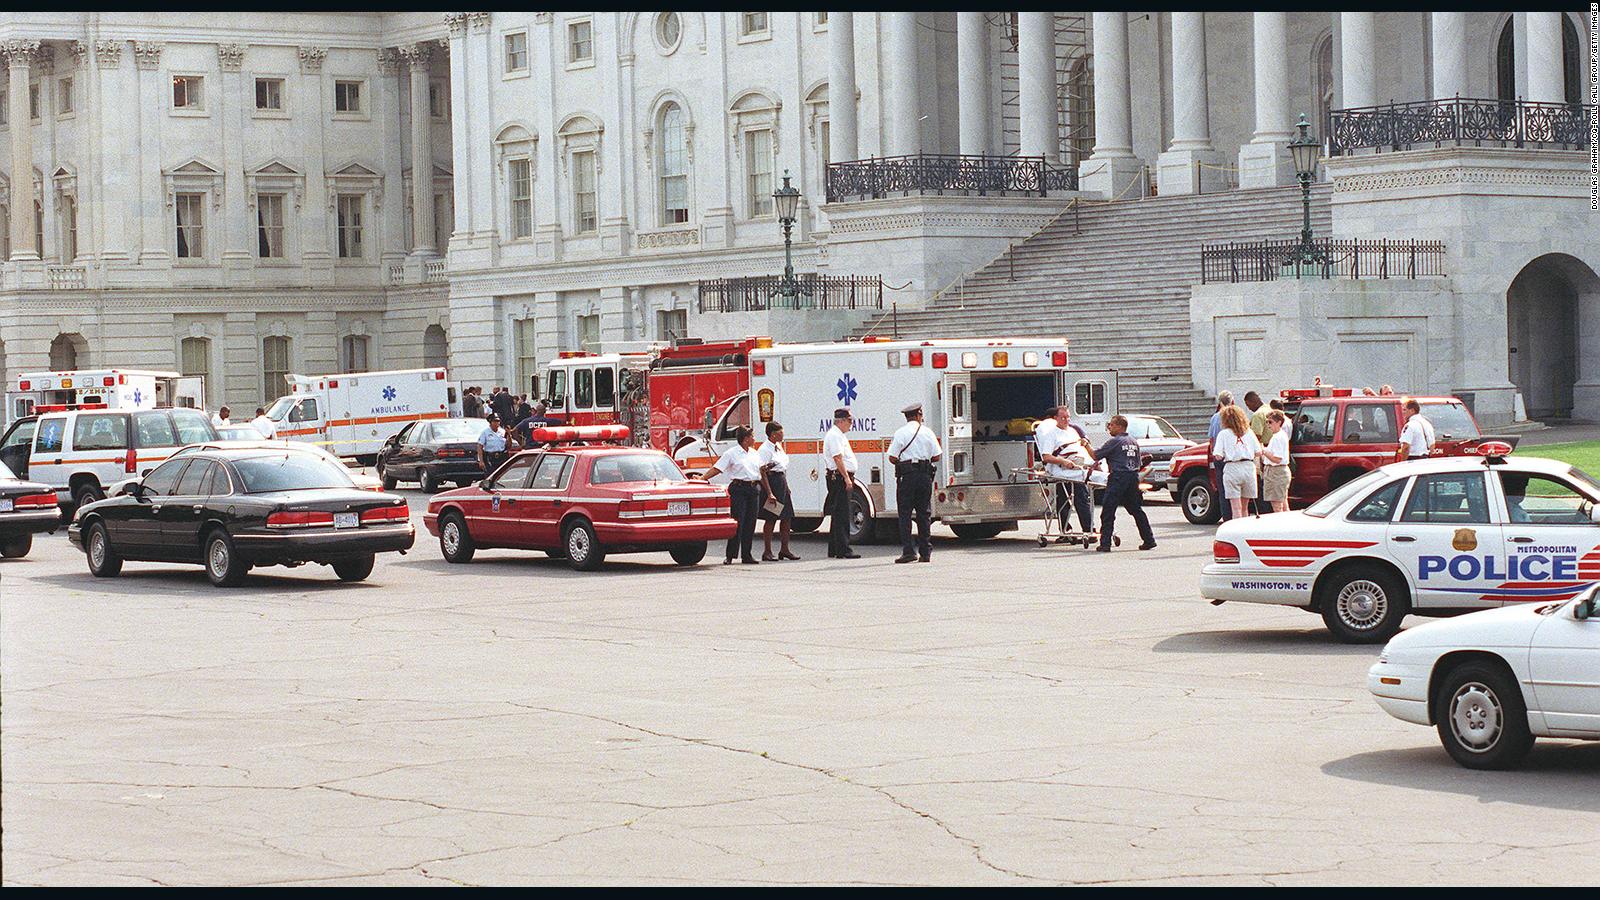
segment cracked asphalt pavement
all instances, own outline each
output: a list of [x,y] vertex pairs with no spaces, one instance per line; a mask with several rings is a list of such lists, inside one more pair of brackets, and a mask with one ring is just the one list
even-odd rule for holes
[[540,554],[485,550],[470,566],[448,566],[425,532],[409,556],[384,556],[366,584],[339,585],[325,567],[257,570],[242,589],[213,590],[198,567],[130,563],[119,580],[94,580],[62,534],[40,539],[28,559],[0,561],[0,817],[3,884],[542,884],[546,883],[1133,884],[1577,884],[1594,882],[1593,841],[1600,832],[1600,745],[1541,740],[1520,772],[1472,772],[1453,765],[1430,730],[1391,720],[1369,699],[1363,678],[1378,649],[1334,644],[1315,617],[1292,609],[1205,604],[1196,583],[1212,537],[1166,505],[1154,507],[1159,549],[1101,554],[1032,544],[1038,523],[984,544],[960,545],[941,528],[932,565],[892,566],[898,547],[864,547],[862,560],[830,562],[819,536],[796,539],[803,562],[681,569],[663,555],[613,557],[599,574],[579,574]]

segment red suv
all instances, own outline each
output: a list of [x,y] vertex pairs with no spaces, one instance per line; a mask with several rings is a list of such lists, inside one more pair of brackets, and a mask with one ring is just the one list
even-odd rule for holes
[[[1284,390],[1285,415],[1295,424],[1291,439],[1291,506],[1304,506],[1363,473],[1405,457],[1398,437],[1407,417],[1399,396],[1355,396],[1347,389]],[[1220,520],[1220,506],[1210,464],[1208,444],[1202,443],[1173,455],[1169,484],[1189,523],[1212,524]],[[1434,456],[1460,455],[1483,439],[1472,413],[1455,397],[1415,397],[1435,431]]]

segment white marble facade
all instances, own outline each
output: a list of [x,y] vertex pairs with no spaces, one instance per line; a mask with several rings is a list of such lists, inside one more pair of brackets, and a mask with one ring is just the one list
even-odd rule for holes
[[[1560,16],[1535,13],[992,13],[938,12],[18,13],[0,14],[7,79],[0,201],[7,212],[0,298],[0,368],[13,374],[77,347],[79,363],[189,368],[204,362],[216,396],[245,407],[268,395],[271,372],[424,364],[446,355],[458,378],[485,383],[520,380],[561,349],[747,327],[694,309],[699,279],[781,271],[783,243],[767,197],[786,171],[804,195],[795,241],[796,269],[883,276],[913,305],[1046,221],[1060,202],[956,201],[936,209],[891,200],[823,206],[826,163],[905,153],[1028,154],[1079,169],[1086,194],[1119,197],[1286,184],[1291,119],[1364,103],[1497,94],[1500,35],[1510,22],[1519,96],[1560,93]],[[39,205],[36,219],[18,199],[28,182]],[[820,325],[843,332],[854,321],[845,317]]]

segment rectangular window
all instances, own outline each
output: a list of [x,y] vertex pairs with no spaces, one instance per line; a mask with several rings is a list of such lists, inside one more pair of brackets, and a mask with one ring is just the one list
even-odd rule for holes
[[667,340],[687,336],[687,311],[683,309],[657,310],[657,340]]
[[596,314],[590,315],[581,315],[577,317],[577,336],[580,349],[593,352],[598,352],[600,341],[600,317]]
[[820,146],[819,150],[822,173],[826,173],[828,166],[831,162],[831,128],[829,120],[824,119],[819,122],[819,133],[818,137]]
[[363,242],[363,225],[364,195],[339,195],[337,202],[337,252],[339,258],[350,259],[360,259],[364,257]]
[[210,341],[205,338],[190,337],[182,339],[180,347],[180,362],[182,373],[186,376],[199,376],[206,379],[206,388],[212,392],[216,393],[216,386],[210,383]]
[[126,449],[128,445],[128,417],[124,414],[91,414],[79,415],[74,424],[72,445],[73,451]]
[[1453,524],[1489,524],[1489,515],[1484,478],[1482,472],[1465,472],[1417,476],[1401,518],[1403,522]]
[[826,26],[829,21],[829,13],[826,11],[814,12],[814,26]]
[[78,214],[75,198],[69,197],[63,197],[62,202],[63,261],[70,263],[78,257]]
[[284,258],[284,196],[280,194],[264,194],[257,196],[258,257],[263,259],[274,258]]
[[768,128],[745,132],[747,179],[749,194],[749,217],[754,218],[773,215],[773,170],[772,133]]
[[517,392],[532,391],[533,380],[537,372],[535,332],[535,321],[530,318],[513,321],[514,343],[516,362]]
[[269,401],[281,395],[287,388],[286,376],[290,371],[290,338],[282,336],[270,336],[263,339],[262,346],[263,397]]
[[574,229],[579,234],[595,232],[598,228],[598,221],[596,187],[596,161],[594,151],[581,151],[572,153],[574,208]]
[[614,369],[607,367],[597,367],[595,371],[595,403],[597,408],[612,408],[615,403],[615,386],[616,374]]
[[195,75],[174,75],[172,78],[173,108],[184,110],[199,110],[203,108],[203,77]]
[[198,259],[204,257],[203,232],[204,204],[204,193],[181,193],[176,195],[174,204],[176,212],[176,257],[181,258]]
[[755,35],[767,32],[769,28],[768,12],[743,12],[741,22],[741,35]]
[[504,68],[507,73],[525,72],[528,68],[528,59],[527,36],[526,32],[515,32],[504,35]]
[[447,85],[443,81],[435,80],[429,83],[429,108],[431,117],[437,119],[447,119],[449,115],[449,93]]
[[362,81],[335,81],[335,112],[343,114],[358,114],[362,112]]
[[44,255],[43,233],[44,221],[42,202],[34,201],[34,220],[35,254],[42,259]]
[[284,80],[279,78],[256,78],[255,83],[255,109],[262,111],[283,111],[283,96]]
[[[585,368],[573,370],[573,394],[574,408],[580,410],[593,409],[593,370]],[[582,319],[591,317],[580,317]]]
[[0,102],[0,126],[4,126],[8,124],[9,118],[9,102]]
[[510,205],[510,237],[514,239],[529,238],[532,232],[531,163],[530,159],[513,159],[508,164],[509,201]]
[[661,175],[662,225],[680,224],[689,222],[687,142],[682,114],[674,107],[662,119]]
[[58,115],[67,115],[74,112],[74,79],[64,77],[58,81]]
[[1324,444],[1334,442],[1334,417],[1337,407],[1332,404],[1304,404],[1295,416],[1292,443],[1296,445],[1305,444]]
[[342,371],[347,373],[358,372],[364,372],[368,370],[368,360],[369,338],[364,335],[347,335],[341,339],[340,351]]
[[40,97],[38,84],[32,84],[29,88],[29,101],[30,119],[37,121],[40,117]]
[[590,61],[593,55],[592,32],[592,24],[588,19],[569,23],[568,28],[568,64]]

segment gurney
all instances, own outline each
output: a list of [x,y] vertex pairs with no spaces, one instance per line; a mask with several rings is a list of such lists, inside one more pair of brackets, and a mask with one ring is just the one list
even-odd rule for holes
[[[1100,467],[1069,470],[1064,476],[1048,473],[1042,466],[1014,468],[1010,473],[1018,479],[1035,482],[1041,492],[1048,512],[1043,531],[1037,538],[1038,546],[1045,547],[1053,543],[1070,544],[1085,548],[1097,546],[1100,539],[1099,532],[1063,532],[1059,527],[1063,511],[1057,485],[1088,484],[1091,490],[1104,487],[1108,480],[1108,472]],[[1070,507],[1064,511],[1070,513],[1071,492],[1067,491],[1065,499]],[[1120,546],[1120,537],[1113,535],[1113,545]]]

